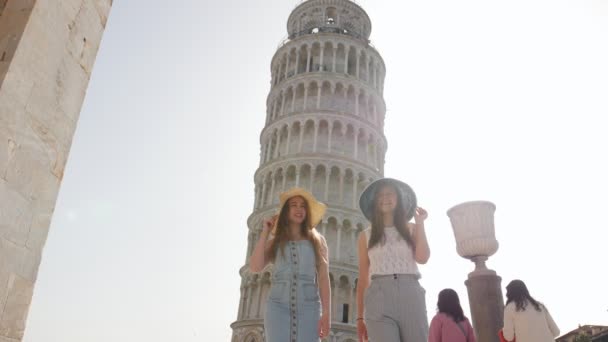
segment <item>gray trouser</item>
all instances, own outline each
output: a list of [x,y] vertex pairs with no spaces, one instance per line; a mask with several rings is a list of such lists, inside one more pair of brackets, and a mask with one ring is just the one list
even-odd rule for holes
[[425,291],[420,285],[416,275],[397,274],[393,275],[372,276],[372,281],[365,293],[364,305],[365,309],[364,316],[370,341],[375,342],[427,342],[428,336],[428,324],[425,300]]

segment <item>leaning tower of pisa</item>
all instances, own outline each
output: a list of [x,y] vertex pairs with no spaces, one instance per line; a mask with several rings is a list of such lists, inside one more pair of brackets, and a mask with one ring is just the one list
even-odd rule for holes
[[[255,174],[255,201],[253,211],[248,220],[248,239],[247,260],[251,254],[262,227],[262,220],[276,213],[279,192],[294,186],[306,188],[327,205],[328,210],[318,229],[325,237],[329,246],[332,301],[332,330],[328,342],[356,342],[356,291],[358,272],[356,243],[358,234],[367,224],[358,209],[359,193],[373,180],[382,177],[386,144],[383,129],[385,106],[382,93],[386,69],[381,56],[370,43],[371,21],[367,14],[356,2],[349,0],[306,0],[300,2],[289,16],[287,23],[288,36],[279,46],[271,62],[271,87],[267,100],[266,123],[260,135],[261,151],[260,165]],[[269,288],[271,267],[260,274],[251,274],[246,263],[240,271],[242,279],[237,321],[232,324],[234,342],[264,342],[263,324],[264,305]]]

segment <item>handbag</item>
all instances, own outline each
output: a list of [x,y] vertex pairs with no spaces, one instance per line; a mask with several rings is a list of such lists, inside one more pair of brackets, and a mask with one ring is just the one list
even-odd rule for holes
[[504,336],[503,331],[501,328],[498,333],[498,334],[500,341],[501,342],[516,342],[516,339],[515,338],[511,341],[506,340]]
[[461,322],[456,322],[456,323],[458,327],[464,335],[466,339],[467,342],[468,340],[468,334],[465,330],[460,323]]

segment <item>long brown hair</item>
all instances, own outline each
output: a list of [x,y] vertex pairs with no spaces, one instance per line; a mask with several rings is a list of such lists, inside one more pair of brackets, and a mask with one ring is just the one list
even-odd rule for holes
[[397,203],[394,212],[394,223],[397,230],[401,236],[411,248],[415,252],[415,244],[405,221],[405,207],[401,193],[398,188],[389,183],[385,183],[377,187],[376,193],[374,196],[373,209],[374,207],[371,223],[371,232],[368,244],[368,250],[379,244],[384,244],[385,240],[384,226],[383,217],[377,205],[378,201],[377,195],[381,188],[385,186],[390,186],[395,190],[397,197]]
[[[269,258],[271,262],[275,261],[280,248],[281,255],[284,256],[284,248],[288,240],[288,233],[289,221],[288,217],[289,211],[289,202],[293,197],[285,201],[277,219],[277,225],[276,234],[272,240],[269,252]],[[321,262],[327,263],[321,252],[321,239],[320,235],[315,228],[311,226],[309,208],[308,202],[302,197],[304,200],[306,211],[306,216],[300,227],[302,236],[307,238],[312,243],[315,255],[317,268]]]

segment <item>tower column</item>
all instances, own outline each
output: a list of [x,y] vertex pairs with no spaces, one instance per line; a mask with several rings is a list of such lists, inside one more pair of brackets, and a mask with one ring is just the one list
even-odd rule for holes
[[375,80],[375,73],[373,78],[370,72],[370,68],[371,60],[368,56],[368,59],[366,61],[366,82],[368,82],[373,79]]
[[333,130],[333,120],[328,126],[329,131],[328,134],[328,153],[331,153],[332,151],[331,146]]
[[319,123],[316,121],[315,120],[314,126],[314,130],[313,147],[313,152],[316,152],[317,150],[317,143],[318,137]]
[[274,150],[274,158],[278,158],[280,154],[281,135],[281,130],[277,130],[276,137],[276,142],[277,140],[276,146]]
[[320,49],[320,62],[319,71],[325,71],[324,68],[324,44],[323,44]]
[[282,116],[286,113],[284,111],[285,103],[285,92],[282,92],[281,97],[281,103],[280,116]]
[[334,253],[336,256],[336,260],[339,261],[341,260],[341,236],[343,227],[341,225],[337,230],[337,248],[335,253]]
[[306,68],[306,72],[308,73],[310,72],[310,68],[311,52],[311,48],[308,48],[307,46],[307,55]]
[[345,175],[343,170],[340,170],[339,177],[339,201],[342,202],[343,202],[344,198],[344,177]]
[[358,139],[359,133],[357,128],[354,133],[354,150],[353,159],[358,160]]
[[260,203],[260,206],[262,207],[267,204],[265,202],[265,197],[267,185],[266,181],[264,181],[262,187],[262,195]]
[[336,71],[336,62],[337,52],[337,48],[335,47],[333,47],[333,53],[332,68],[332,72],[335,73]]
[[318,88],[317,101],[316,108],[319,109],[320,107],[322,91],[322,83]]
[[266,153],[265,157],[266,157],[265,161],[268,162],[270,160],[271,156],[272,142],[272,138],[269,138],[267,144]]
[[300,135],[299,140],[298,153],[300,153],[302,152],[303,138],[304,132],[306,128],[306,124],[305,123],[301,123],[300,126]]
[[345,59],[344,66],[345,64],[344,70],[344,72],[347,76],[348,72],[348,63],[350,51],[351,47],[349,46],[344,48],[345,52]]
[[257,295],[257,301],[255,318],[261,318],[261,310],[263,293],[264,285],[263,281],[259,279],[258,281],[257,288],[258,288]]
[[329,185],[331,173],[331,169],[329,169],[326,173],[325,186],[324,199],[327,203],[329,196]]
[[356,78],[359,79],[360,79],[360,60],[361,54],[362,53],[358,52],[356,54]]
[[357,197],[358,199],[357,192],[357,178],[353,173],[353,195],[352,206],[353,208],[357,208]]
[[283,176],[281,188],[281,192],[287,191],[286,190],[286,183],[287,177],[287,173],[284,169],[283,174]]
[[287,138],[286,142],[285,155],[289,155],[291,142],[291,134],[292,128],[289,124],[287,127]]
[[351,284],[348,284],[348,290],[349,294],[348,301],[348,315],[347,313],[349,323],[352,322],[352,317],[351,313],[350,313],[354,305],[353,304],[353,293]]
[[275,190],[275,183],[276,181],[274,173],[272,176],[271,184],[271,188],[269,200],[269,204],[273,204],[275,202],[274,198]]
[[355,94],[355,114],[357,117],[360,116],[359,109],[359,101],[360,91],[357,91]]

